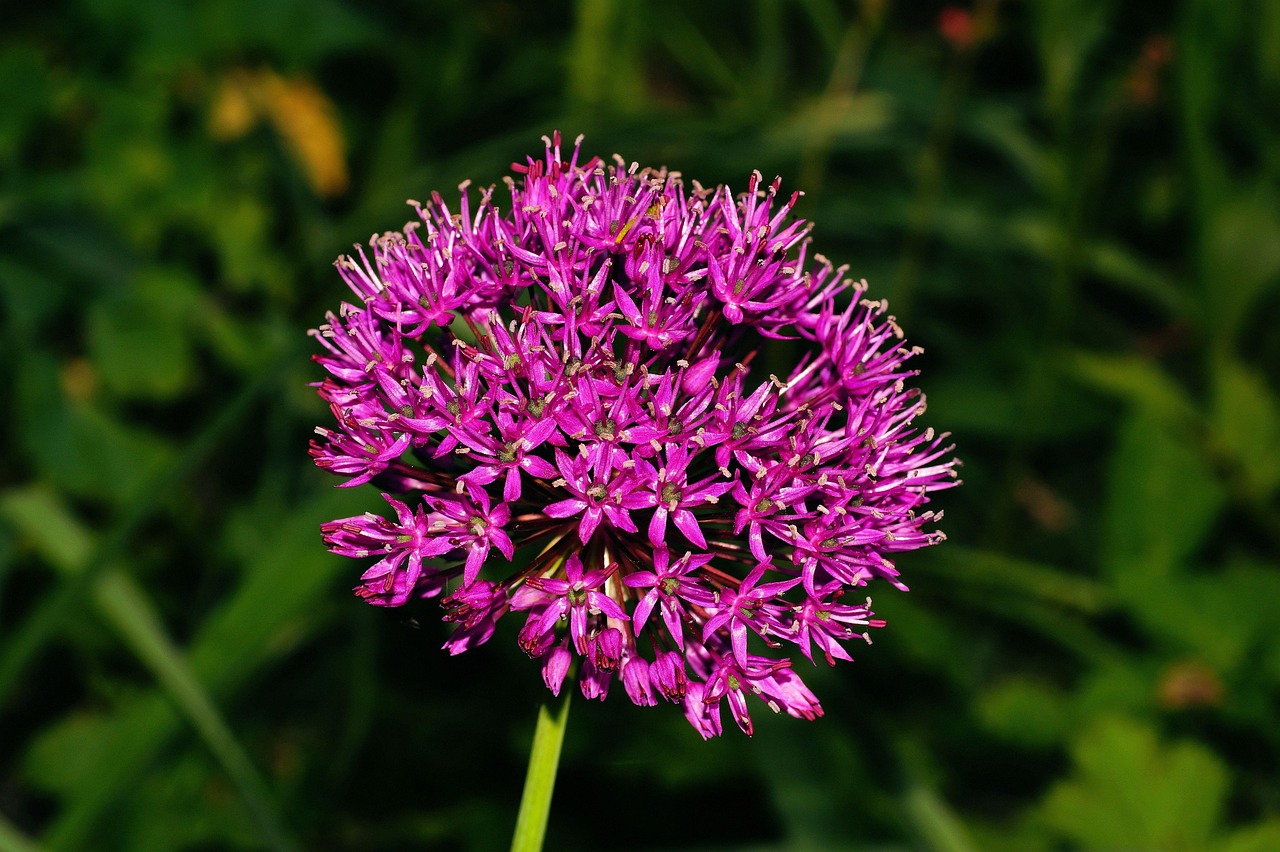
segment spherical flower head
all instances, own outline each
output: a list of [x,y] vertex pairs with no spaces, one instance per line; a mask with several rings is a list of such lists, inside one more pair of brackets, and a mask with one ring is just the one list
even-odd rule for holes
[[[792,213],[799,196],[753,173],[743,194],[684,182],[677,172],[583,158],[580,138],[565,158],[558,134],[546,142],[545,157],[511,165],[516,175],[473,196],[465,183],[455,207],[435,193],[403,230],[379,235],[336,266],[355,295],[314,332],[327,378],[316,386],[335,418],[312,443],[311,456],[350,486],[373,482],[392,510],[325,523],[324,540],[335,553],[371,561],[355,594],[386,607],[437,596],[454,631],[444,647],[456,655],[489,640],[504,614],[525,613],[516,644],[539,662],[543,681],[556,694],[572,676],[588,698],[604,698],[616,676],[635,705],[677,704],[703,737],[721,733],[721,705],[749,735],[753,705],[811,720],[823,710],[793,667],[793,657],[850,660],[848,645],[882,624],[859,588],[881,579],[901,589],[895,554],[940,542],[929,495],[959,482],[947,437],[916,425],[925,397],[909,385],[913,355],[885,303],[866,298],[867,287],[810,250],[807,225]],[[763,347],[778,339],[800,354],[788,371],[768,374],[757,367]]]

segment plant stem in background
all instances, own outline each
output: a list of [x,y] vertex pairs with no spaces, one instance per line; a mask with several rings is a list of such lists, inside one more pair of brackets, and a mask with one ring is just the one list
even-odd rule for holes
[[895,316],[904,317],[911,313],[916,288],[923,272],[926,253],[938,206],[942,195],[946,164],[960,107],[971,80],[972,68],[970,55],[966,53],[957,57],[943,82],[940,111],[931,129],[917,168],[918,180],[916,195],[910,211],[895,288],[893,292]]
[[[829,79],[818,101],[829,105],[835,113],[847,108],[848,101],[858,90],[870,46],[879,32],[885,16],[871,4],[865,4],[861,15],[848,27],[839,42]],[[811,199],[817,197],[826,180],[827,167],[836,133],[830,125],[813,127],[801,158],[798,186],[806,187]]]
[[542,849],[553,793],[572,691],[567,689],[558,710],[553,716],[548,704],[543,704],[540,708],[530,755],[530,759],[512,843],[512,852],[536,852]]

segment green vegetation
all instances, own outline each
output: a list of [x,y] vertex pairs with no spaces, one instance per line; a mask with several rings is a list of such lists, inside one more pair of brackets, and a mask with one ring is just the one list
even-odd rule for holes
[[0,435],[0,849],[493,849],[510,841],[543,685],[514,643],[514,628],[458,659],[444,655],[437,605],[375,611],[348,594],[359,567],[324,551],[318,524],[372,505],[311,467],[304,447],[325,412],[307,384],[320,378],[306,333],[343,294],[331,258],[413,216],[403,200],[499,179],[556,127],[588,148],[742,188],[752,168],[802,190],[817,250],[869,280],[920,346],[929,422],[956,433],[966,486],[939,496],[951,542],[900,561],[911,594],[871,589],[889,625],[850,667],[808,674],[828,713],[818,723],[760,718],[756,735],[703,743],[676,711],[577,701],[563,747],[548,849],[1136,849],[1241,852],[1280,848],[1280,166],[1280,4],[1260,0],[1125,4],[1094,0],[978,0],[976,8],[868,0],[519,3],[71,0],[6,8],[0,50]]

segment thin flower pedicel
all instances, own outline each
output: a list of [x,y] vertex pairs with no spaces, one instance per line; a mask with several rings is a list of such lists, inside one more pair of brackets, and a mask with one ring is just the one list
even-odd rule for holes
[[[806,720],[822,715],[820,704],[792,667],[791,653],[849,661],[846,643],[881,625],[859,588],[880,577],[903,589],[892,555],[938,542],[928,495],[958,483],[947,437],[914,425],[925,398],[907,385],[912,355],[885,303],[864,299],[866,287],[809,250],[808,226],[791,214],[800,193],[783,196],[755,172],[744,195],[684,182],[677,172],[581,158],[581,138],[565,160],[557,133],[541,159],[514,165],[505,190],[463,191],[455,209],[437,194],[401,232],[387,232],[336,265],[356,297],[316,331],[328,377],[318,387],[337,421],[311,443],[315,463],[357,485],[369,482],[382,489],[394,517],[367,514],[324,524],[324,540],[336,554],[373,559],[355,592],[376,606],[438,596],[455,631],[444,647],[456,655],[488,640],[505,613],[525,613],[517,644],[541,663],[544,682],[557,695],[575,663],[583,695],[604,698],[616,677],[636,705],[676,702],[703,737],[721,733],[721,704],[750,735],[752,701]],[[760,374],[761,348],[774,339],[804,353],[786,374]]]

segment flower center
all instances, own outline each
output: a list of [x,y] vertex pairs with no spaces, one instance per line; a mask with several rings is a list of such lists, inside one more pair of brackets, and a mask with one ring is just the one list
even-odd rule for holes
[[594,428],[595,435],[605,441],[613,441],[616,437],[616,422],[608,417],[595,423]]

